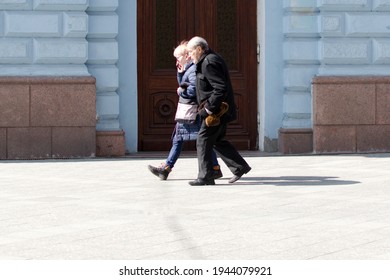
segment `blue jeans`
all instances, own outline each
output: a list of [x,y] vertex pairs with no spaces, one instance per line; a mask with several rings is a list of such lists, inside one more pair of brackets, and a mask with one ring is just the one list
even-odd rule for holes
[[[184,141],[183,140],[179,141],[177,141],[175,137],[173,137],[171,150],[170,151],[167,159],[166,160],[166,164],[173,168],[176,162],[180,155]],[[213,149],[212,151],[212,158],[213,166],[219,165],[216,154]]]

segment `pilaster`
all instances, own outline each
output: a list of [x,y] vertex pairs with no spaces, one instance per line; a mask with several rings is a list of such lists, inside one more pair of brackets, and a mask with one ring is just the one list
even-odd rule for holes
[[118,24],[118,16],[115,11],[118,7],[118,1],[106,0],[91,0],[87,11],[89,18],[89,24],[90,28],[87,37],[89,48],[89,54],[87,62],[88,70],[97,80],[97,115],[98,119],[97,128],[97,156],[117,156],[124,155],[125,151],[125,138],[119,122],[119,96],[117,92],[119,87],[119,71],[117,67],[117,63],[119,58],[119,48],[117,38],[119,28]]

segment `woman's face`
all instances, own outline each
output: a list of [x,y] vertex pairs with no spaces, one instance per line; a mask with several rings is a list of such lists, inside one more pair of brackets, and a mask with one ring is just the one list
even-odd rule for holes
[[188,56],[187,52],[178,54],[175,56],[176,60],[176,65],[180,65],[182,68],[188,61]]

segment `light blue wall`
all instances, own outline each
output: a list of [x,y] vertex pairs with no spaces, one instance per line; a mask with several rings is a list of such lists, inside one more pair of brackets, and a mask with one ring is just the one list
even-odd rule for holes
[[277,148],[278,129],[282,126],[283,110],[283,95],[284,91],[283,82],[283,70],[284,66],[282,54],[283,52],[283,27],[282,23],[283,13],[283,2],[271,0],[258,0],[258,26],[260,51],[259,78],[259,119],[260,123],[259,128],[259,144],[260,150],[272,151]]
[[[388,21],[390,17],[390,0],[350,0],[346,1],[322,0],[257,0],[258,8],[258,43],[260,47],[260,59],[258,75],[258,98],[259,144],[260,150],[271,151],[276,149],[279,128],[311,128],[311,80],[316,75],[390,75],[390,33]],[[22,1],[18,4],[11,0],[5,0],[0,2],[0,75],[29,75],[76,76],[93,74],[97,79],[97,111],[99,115],[98,130],[125,130],[126,151],[136,153],[138,138],[137,59],[137,0],[65,0],[61,3],[57,1],[29,0]]]
[[119,88],[118,92],[120,99],[120,122],[121,128],[125,131],[126,147],[127,152],[137,152],[138,130],[137,83],[137,17],[136,13],[137,9],[137,4],[136,0],[122,0],[118,2],[120,7],[116,10],[119,16],[119,34],[117,38],[119,45],[119,59],[118,63],[119,73]]
[[96,101],[97,117],[98,121],[96,127],[97,131],[116,131],[120,130],[119,117],[119,97],[118,93],[119,81],[117,64],[119,59],[117,38],[119,30],[118,16],[115,11],[118,9],[118,0],[91,0],[87,10],[89,26],[87,37],[88,43],[88,57],[87,64],[89,73],[96,78]]
[[283,82],[284,86],[283,105],[283,120],[282,127],[287,129],[304,128],[312,128],[312,109],[311,82],[314,76],[318,74],[320,65],[319,50],[319,46],[321,39],[319,28],[319,11],[316,1],[300,0],[284,0],[283,29],[283,53],[284,63]]
[[67,0],[65,4],[57,1],[27,0],[22,1],[8,0],[1,0],[0,5],[0,76],[89,76],[85,63],[88,57],[88,43],[85,38],[88,31],[88,17],[85,11],[88,6],[88,0]]
[[[284,88],[282,128],[312,128],[312,107],[311,84],[313,77],[317,75],[330,76],[373,75],[390,75],[390,31],[389,27],[390,9],[390,0],[323,0],[319,1],[305,0],[283,0],[283,19],[280,18],[280,13],[274,20],[283,21],[283,52],[279,54],[284,57],[284,65],[283,82]],[[276,55],[273,53],[267,53],[266,57]],[[270,9],[266,9],[266,18],[269,13]],[[268,44],[269,36],[267,36],[266,44]],[[274,31],[279,34],[280,29]]]

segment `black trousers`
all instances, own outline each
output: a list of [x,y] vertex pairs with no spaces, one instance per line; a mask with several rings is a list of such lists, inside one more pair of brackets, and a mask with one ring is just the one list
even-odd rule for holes
[[199,171],[198,175],[198,179],[210,180],[213,175],[213,163],[211,155],[213,148],[217,153],[217,155],[221,158],[231,171],[233,174],[237,174],[244,168],[248,166],[247,162],[243,158],[229,141],[225,139],[227,124],[222,122],[219,126],[211,127],[207,127],[204,120],[202,120],[201,128],[200,128],[197,139],[197,149],[198,167]]

